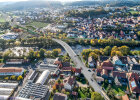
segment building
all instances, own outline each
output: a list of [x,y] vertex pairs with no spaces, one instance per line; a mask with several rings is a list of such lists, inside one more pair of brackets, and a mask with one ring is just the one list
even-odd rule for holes
[[68,77],[63,80],[64,86],[65,89],[68,90],[72,90],[74,86],[76,81],[74,80],[76,80],[74,76],[70,76]]
[[94,59],[93,60],[92,56],[88,58],[88,64],[90,68],[96,67],[94,66],[96,65]]
[[123,97],[122,95],[122,100],[129,100],[129,98],[127,94],[126,93]]
[[36,77],[38,74],[39,73],[35,71],[34,70],[28,78],[28,80],[29,80],[33,82]]
[[53,99],[54,100],[67,100],[67,95],[62,93],[55,93]]
[[49,90],[48,89],[45,85],[33,83],[31,82],[27,82],[23,88],[22,88],[17,97],[25,98],[25,99],[26,100],[26,97],[28,99],[34,100],[32,99],[37,100],[35,99],[40,100],[44,100]]
[[19,83],[0,83],[0,87],[3,88],[10,88],[11,89],[12,88],[16,88],[18,84]]
[[6,67],[4,68],[0,68],[0,75],[2,76],[9,75],[13,75],[18,76],[23,74],[24,73],[24,69],[22,68],[10,67]]
[[123,65],[121,61],[118,56],[115,56],[111,59],[113,59],[112,62],[114,65],[121,65],[119,66]]
[[50,71],[48,70],[47,70],[43,71],[43,72],[39,78],[36,83],[41,84],[43,85],[46,81],[48,78],[50,74]]
[[7,33],[1,36],[1,38],[5,40],[15,39],[20,35],[17,33]]
[[55,63],[55,59],[44,59],[42,63],[39,65],[39,69],[50,69],[48,70],[53,71],[57,69],[58,67],[59,66],[53,63]]
[[132,64],[130,67],[130,71],[132,71],[132,72],[140,74],[140,64]]
[[29,62],[27,61],[29,60],[19,59],[8,59],[6,62],[7,65],[17,65],[21,64]]

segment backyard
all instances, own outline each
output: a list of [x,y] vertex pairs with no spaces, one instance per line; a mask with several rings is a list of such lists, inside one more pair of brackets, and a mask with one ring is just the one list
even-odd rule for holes
[[114,84],[107,84],[105,81],[102,86],[108,94],[111,90],[115,96],[120,96],[124,95],[126,90],[127,90],[127,86],[117,86]]

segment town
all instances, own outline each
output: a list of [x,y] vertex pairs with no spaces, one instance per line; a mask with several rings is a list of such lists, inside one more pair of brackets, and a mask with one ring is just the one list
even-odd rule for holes
[[34,1],[30,0],[24,1],[20,1],[16,2],[0,2],[0,74],[0,100],[139,100],[140,98],[140,0],[132,1],[122,1],[117,0],[115,3],[109,0],[100,2],[98,1],[77,1],[73,2],[47,1]]

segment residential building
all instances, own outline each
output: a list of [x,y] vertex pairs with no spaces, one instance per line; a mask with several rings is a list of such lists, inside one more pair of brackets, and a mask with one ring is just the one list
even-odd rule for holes
[[70,76],[68,77],[63,80],[64,87],[66,90],[70,90],[71,91],[72,90],[74,86],[76,81],[74,76]]
[[54,100],[67,100],[68,99],[66,94],[60,93],[55,93],[53,99]]

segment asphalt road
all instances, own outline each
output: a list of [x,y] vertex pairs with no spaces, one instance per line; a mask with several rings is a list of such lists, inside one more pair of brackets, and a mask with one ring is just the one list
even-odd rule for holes
[[72,49],[69,45],[61,40],[56,39],[52,39],[55,41],[61,45],[62,45],[69,55],[74,62],[77,68],[82,68],[82,72],[87,80],[88,80],[89,84],[93,87],[95,91],[100,93],[104,98],[106,100],[110,100],[108,96],[106,94],[98,84],[93,78],[93,76],[92,78],[93,73],[88,71],[88,68],[86,67],[85,66],[78,57],[77,55]]

